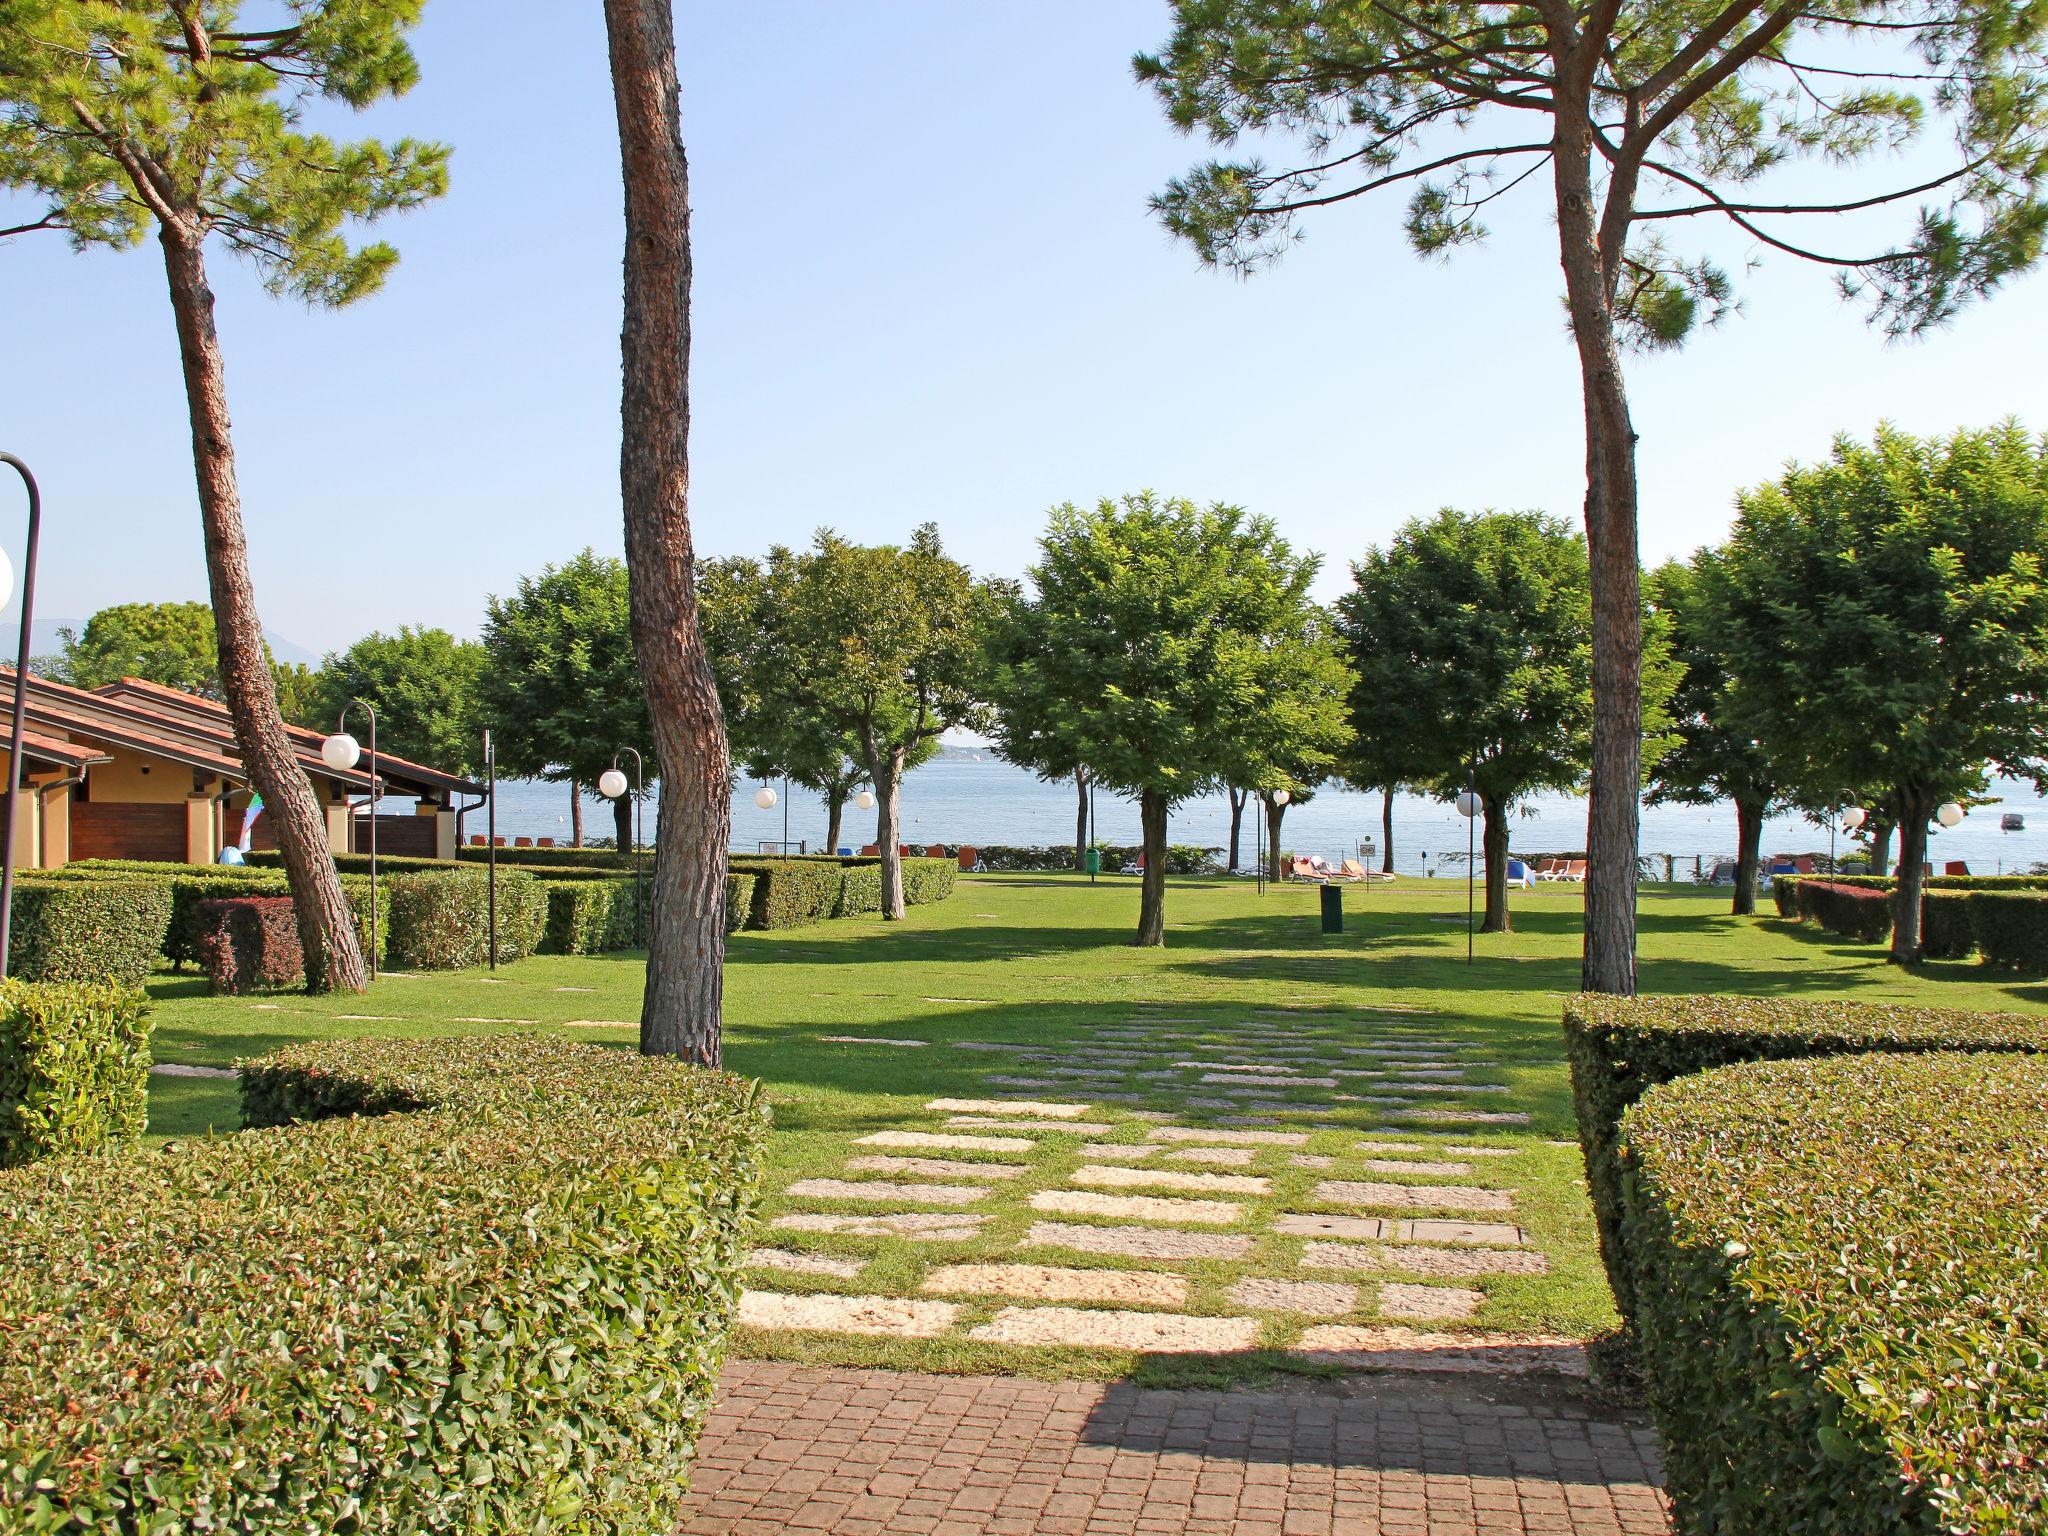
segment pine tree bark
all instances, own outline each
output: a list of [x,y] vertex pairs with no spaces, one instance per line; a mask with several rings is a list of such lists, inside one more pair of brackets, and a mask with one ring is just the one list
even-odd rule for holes
[[621,484],[632,632],[659,765],[660,791],[640,1044],[643,1053],[679,1055],[712,1067],[722,1059],[722,981],[730,811],[730,770],[722,710],[698,625],[693,544],[688,512],[688,461],[691,262],[687,162],[683,141],[670,0],[605,0],[604,11],[621,153],[625,222]]
[[864,752],[877,799],[877,844],[880,857],[882,885],[881,914],[885,920],[902,920],[907,910],[903,889],[900,838],[900,792],[905,750],[878,746],[870,729],[862,732]]
[[1507,867],[1510,836],[1510,828],[1505,806],[1497,797],[1487,796],[1484,800],[1484,817],[1481,842],[1484,865],[1485,910],[1480,932],[1491,933],[1512,931],[1511,917],[1508,905]]
[[1086,873],[1086,856],[1089,839],[1088,811],[1089,801],[1087,772],[1085,768],[1077,768],[1074,777],[1077,795],[1074,868],[1077,873]]
[[222,358],[201,240],[165,221],[160,234],[188,404],[211,604],[215,621],[222,691],[249,782],[261,794],[277,840],[294,904],[308,990],[361,992],[366,986],[364,958],[327,841],[326,820],[310,780],[294,755],[281,712],[250,580]]
[[1140,795],[1142,843],[1141,907],[1137,934],[1133,942],[1136,947],[1164,946],[1163,906],[1167,856],[1168,801],[1162,792],[1146,788]]
[[1239,868],[1241,843],[1241,823],[1245,807],[1251,792],[1232,787],[1226,786],[1231,812],[1227,866],[1228,872],[1235,874]]
[[1928,819],[1935,806],[1932,796],[1916,789],[1900,788],[1895,799],[1901,813],[1899,822],[1900,852],[1893,901],[1893,930],[1890,959],[1901,965],[1916,964],[1921,958],[1920,922],[1924,887]]
[[1383,788],[1382,799],[1382,824],[1384,849],[1382,859],[1382,872],[1390,875],[1394,873],[1393,811],[1396,788],[1390,784]]
[[581,784],[572,776],[568,781],[571,801],[571,822],[572,846],[579,849],[584,846],[585,841],[581,795]]
[[1736,803],[1738,830],[1738,842],[1732,912],[1736,916],[1754,915],[1756,907],[1761,830],[1766,806],[1762,801],[1737,798]]
[[1262,794],[1260,798],[1267,825],[1267,849],[1266,856],[1268,864],[1267,878],[1274,883],[1283,879],[1284,868],[1280,845],[1281,829],[1287,807]]
[[[1590,67],[1573,49],[1560,59],[1554,165],[1561,256],[1572,332],[1580,366],[1587,446],[1586,523],[1591,571],[1593,728],[1588,813],[1588,869],[1581,982],[1585,991],[1630,995],[1635,993],[1636,889],[1641,778],[1640,607],[1635,445],[1612,309],[1620,265],[1620,251],[1604,251],[1593,190]],[[1619,173],[1608,182],[1609,207],[1626,206],[1632,195],[1632,172],[1625,186]]]

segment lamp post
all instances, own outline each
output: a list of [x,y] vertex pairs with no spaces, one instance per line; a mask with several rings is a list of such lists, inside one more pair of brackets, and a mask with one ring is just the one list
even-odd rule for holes
[[782,856],[787,858],[788,828],[788,775],[783,774],[783,791],[780,798],[774,788],[764,783],[754,797],[757,807],[766,810],[773,809],[780,802],[783,807],[783,837],[780,850]]
[[487,777],[487,834],[488,944],[489,968],[494,971],[497,967],[496,894],[495,779],[495,751],[491,730],[485,729],[484,734],[484,752]]
[[642,870],[639,849],[644,840],[641,829],[641,808],[644,801],[644,766],[641,754],[635,748],[624,746],[616,750],[611,767],[599,776],[598,788],[605,797],[615,800],[627,792],[627,781],[618,764],[620,754],[630,754],[634,758],[635,772],[633,784],[634,800],[633,862],[635,887],[636,940],[644,942],[645,912],[642,893]]
[[377,847],[377,809],[380,796],[380,782],[376,769],[376,749],[377,718],[374,708],[362,698],[353,698],[341,709],[335,733],[324,740],[321,747],[322,761],[332,770],[343,772],[353,769],[361,758],[362,751],[356,740],[344,730],[349,708],[360,707],[369,719],[370,843],[370,953],[368,957],[369,973],[373,981],[377,975],[378,922]]
[[1476,874],[1476,825],[1483,806],[1483,800],[1476,792],[1474,781],[1476,770],[1468,765],[1468,779],[1466,788],[1457,798],[1457,808],[1468,824],[1468,967],[1473,963],[1474,949],[1474,885]]
[[[26,672],[30,649],[34,591],[40,520],[40,491],[32,473],[22,461],[11,454],[0,452],[0,461],[14,468],[24,483],[28,498],[28,519],[23,572],[22,602],[9,743],[9,763],[4,805],[4,828],[0,828],[0,977],[7,973],[10,951],[13,880],[15,814],[20,785],[21,746],[24,732]],[[0,602],[4,602],[12,583],[12,572],[4,554],[0,552]]]

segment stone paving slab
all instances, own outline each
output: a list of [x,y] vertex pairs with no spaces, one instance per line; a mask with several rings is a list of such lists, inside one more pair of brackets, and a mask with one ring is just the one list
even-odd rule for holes
[[1158,1391],[1117,1384],[918,1374],[731,1361],[722,1378],[677,1528],[682,1536],[779,1536],[785,1532],[829,1532],[839,1536],[1031,1536],[1107,1536],[1138,1532],[1198,1536],[1483,1536],[1668,1536],[1653,1437],[1641,1422],[1594,1413],[1569,1395],[1517,1396],[1513,1384],[1393,1377],[1280,1391]]
[[988,1322],[970,1330],[969,1337],[982,1342],[1031,1346],[1074,1346],[1154,1352],[1227,1352],[1249,1350],[1257,1341],[1260,1325],[1255,1318],[1189,1316],[1143,1311],[1041,1306],[1003,1308]]

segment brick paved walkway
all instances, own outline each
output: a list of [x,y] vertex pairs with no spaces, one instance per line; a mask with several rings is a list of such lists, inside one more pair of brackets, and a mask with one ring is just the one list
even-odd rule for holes
[[1562,1392],[1489,1383],[1380,1376],[1280,1392],[1157,1391],[1112,1384],[928,1375],[734,1361],[724,1376],[680,1529],[688,1536],[818,1531],[840,1536],[1111,1536],[1462,1536],[1469,1532],[1567,1536],[1666,1536],[1652,1437],[1643,1424],[1590,1411]]

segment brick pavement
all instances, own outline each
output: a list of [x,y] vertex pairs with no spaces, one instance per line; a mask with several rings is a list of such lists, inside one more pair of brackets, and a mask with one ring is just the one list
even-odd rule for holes
[[750,1536],[773,1532],[829,1532],[836,1536],[1129,1536],[1468,1536],[1667,1536],[1653,1437],[1642,1423],[1588,1408],[1565,1387],[1382,1375],[1273,1391],[1148,1390],[1125,1384],[932,1375],[733,1361],[725,1372],[679,1529],[686,1536]]

